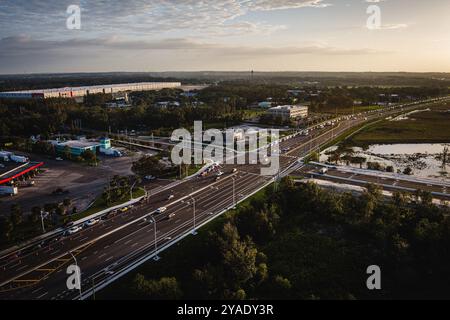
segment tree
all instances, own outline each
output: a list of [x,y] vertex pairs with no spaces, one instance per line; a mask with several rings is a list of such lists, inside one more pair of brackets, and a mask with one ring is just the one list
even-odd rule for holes
[[38,206],[33,206],[31,210],[31,215],[29,216],[30,222],[34,224],[38,222],[40,222],[39,221],[41,217],[41,208]]
[[407,175],[411,175],[413,172],[412,168],[410,167],[408,167],[404,169],[403,174]]
[[0,217],[0,238],[2,243],[5,243],[10,241],[12,237],[12,233],[14,228],[13,224],[9,218],[5,217]]
[[21,208],[20,205],[16,204],[13,204],[11,208],[11,221],[15,227],[20,225],[23,221],[23,213]]
[[140,296],[143,295],[150,299],[161,300],[176,300],[181,298],[183,294],[180,288],[176,278],[172,277],[164,277],[157,281],[153,280],[146,280],[142,274],[137,274],[133,282],[133,286],[134,288]]
[[257,270],[256,263],[256,257],[258,252],[252,241],[248,238],[241,240],[236,227],[230,223],[226,223],[223,228],[221,234],[217,236],[217,240],[220,250],[224,267],[225,275],[225,279],[230,286],[239,289],[241,285],[245,283],[254,276]]
[[69,146],[65,146],[62,152],[63,157],[66,159],[70,159],[71,157],[71,150]]
[[89,150],[85,150],[81,155],[81,156],[86,162],[92,164],[90,163],[95,163],[97,160],[96,154],[93,151]]

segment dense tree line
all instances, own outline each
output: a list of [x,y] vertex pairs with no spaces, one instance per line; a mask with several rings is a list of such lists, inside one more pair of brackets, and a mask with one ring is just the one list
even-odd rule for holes
[[[323,190],[313,183],[296,185],[287,177],[280,184],[276,192],[271,189],[242,206],[237,212],[228,215],[221,223],[189,243],[182,243],[180,248],[168,253],[161,265],[142,269],[130,287],[129,282],[121,287],[132,296],[140,298],[262,299],[336,299],[391,298],[448,298],[450,258],[450,209],[433,204],[431,194],[423,192],[411,195],[397,193],[390,199],[385,199],[377,187],[369,186],[367,191],[358,196],[347,193],[336,193]],[[373,264],[381,266],[383,290],[378,292],[368,291],[366,285],[366,268]]]

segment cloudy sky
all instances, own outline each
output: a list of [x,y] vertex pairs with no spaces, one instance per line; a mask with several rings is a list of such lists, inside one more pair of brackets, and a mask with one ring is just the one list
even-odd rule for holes
[[[117,71],[172,71],[217,70],[299,71],[423,71],[450,72],[450,0],[193,0],[0,0],[0,73],[78,72]],[[72,4],[80,7],[81,30],[67,28],[67,9]],[[375,5],[380,8],[381,24],[367,28],[368,7]]]

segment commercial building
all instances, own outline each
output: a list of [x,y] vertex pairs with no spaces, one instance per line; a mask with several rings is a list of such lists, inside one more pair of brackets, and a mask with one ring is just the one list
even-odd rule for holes
[[274,117],[280,117],[284,120],[295,119],[303,119],[308,117],[308,108],[307,106],[297,105],[282,105],[284,106],[279,106],[268,109],[268,114]]
[[70,87],[49,89],[31,90],[8,92],[0,92],[0,98],[27,99],[37,99],[60,98],[69,98],[82,97],[91,94],[97,94],[101,93],[106,94],[112,94],[120,92],[135,91],[151,91],[169,88],[181,88],[181,82],[144,82],[142,83],[114,84],[106,85],[75,87]]
[[95,154],[99,152],[102,153],[113,156],[121,156],[120,152],[112,148],[111,147],[111,140],[108,138],[103,138],[99,140],[90,140],[83,138],[77,140],[71,140],[60,142],[62,141],[53,140],[49,142],[55,146],[57,152],[60,153],[66,152],[66,150],[70,152],[71,156],[75,157],[80,156],[85,152],[89,150]]
[[258,102],[258,107],[260,108],[264,108],[266,109],[272,107],[272,102],[268,101],[264,101],[259,103]]

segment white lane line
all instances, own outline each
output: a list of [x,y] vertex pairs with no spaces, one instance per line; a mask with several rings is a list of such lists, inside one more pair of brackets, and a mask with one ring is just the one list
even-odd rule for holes
[[115,257],[112,256],[110,257],[106,260],[104,261],[107,262],[113,259]]
[[29,266],[27,265],[25,265],[19,268],[15,270],[17,271],[19,271],[23,270]]
[[126,245],[133,241],[133,239],[131,239],[129,240],[124,243]]
[[43,287],[39,287],[39,288],[33,291],[32,290],[32,294],[34,294],[43,289]]
[[45,292],[45,293],[37,297],[37,299],[41,299],[42,298],[48,294],[48,292]]
[[133,247],[134,247],[138,245],[140,243],[134,243],[134,244],[130,246]]
[[101,259],[101,258],[106,256],[106,253],[105,253],[101,255],[97,258],[100,259]]

